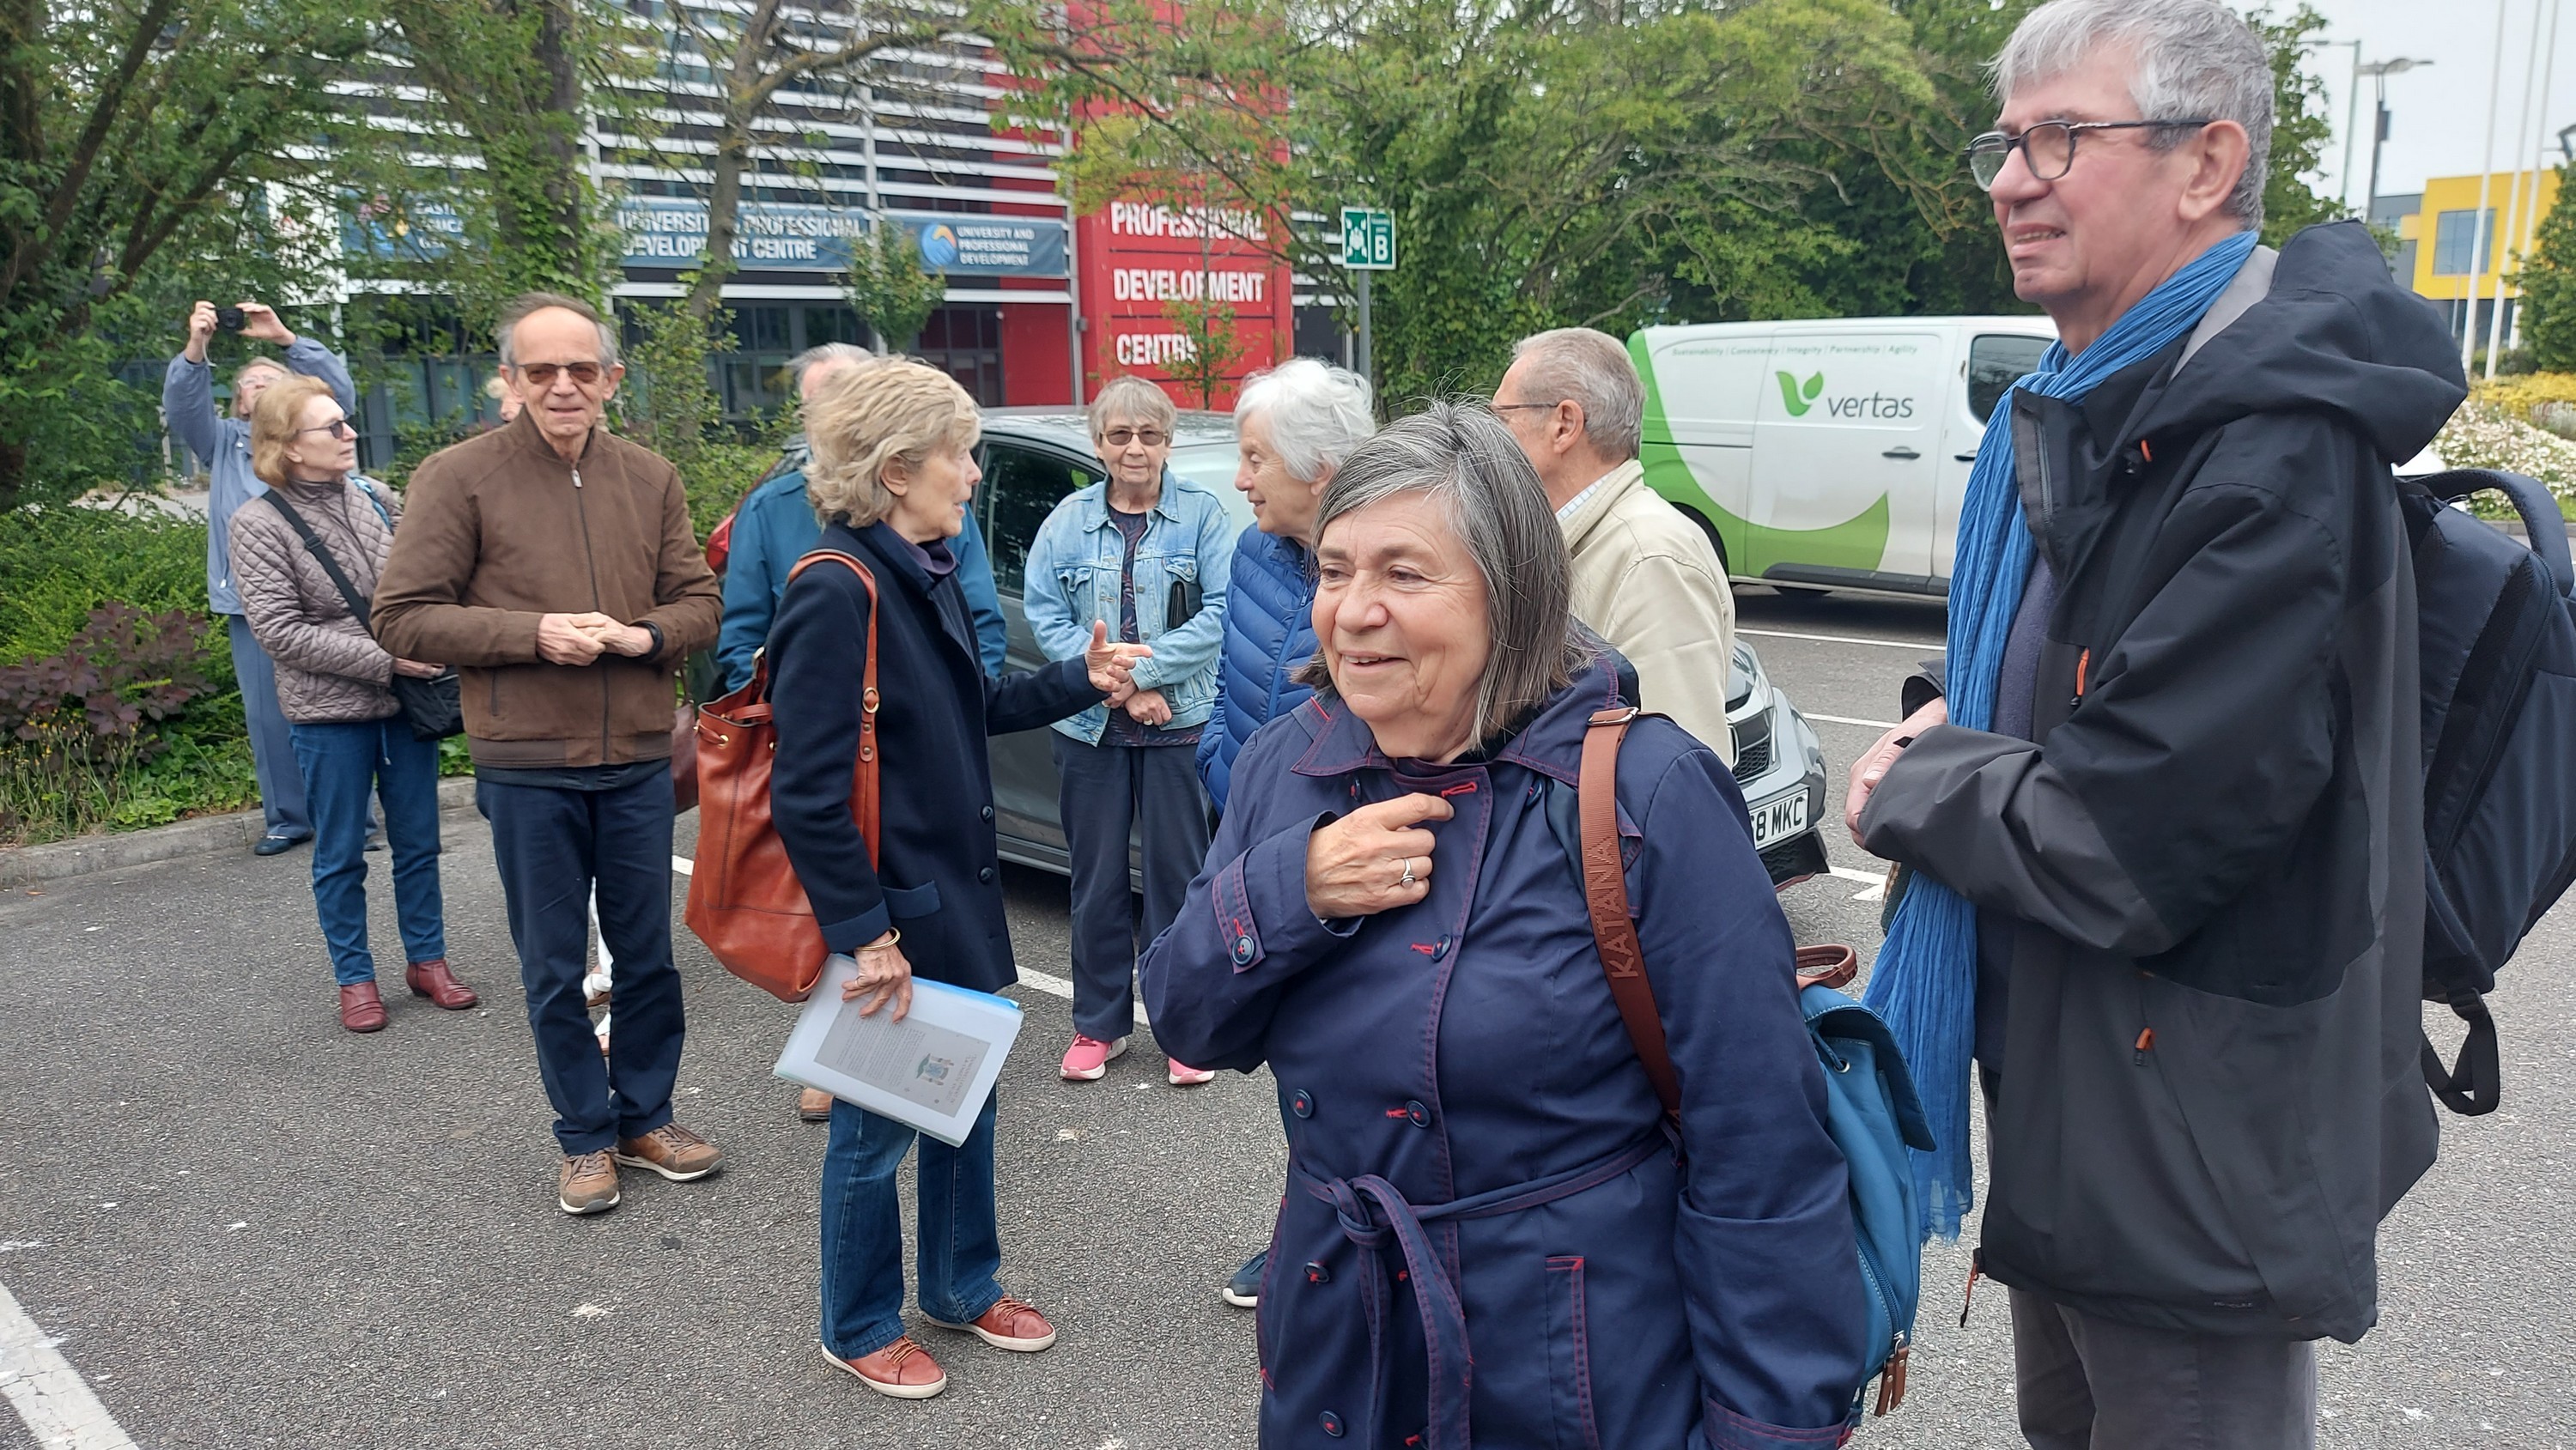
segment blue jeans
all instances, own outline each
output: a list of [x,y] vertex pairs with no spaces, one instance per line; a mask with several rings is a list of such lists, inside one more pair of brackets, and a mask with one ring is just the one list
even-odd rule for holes
[[243,701],[266,831],[302,840],[315,834],[289,723],[282,713],[276,690],[274,666],[252,634],[243,614],[225,615],[232,662]]
[[[476,803],[490,824],[543,1083],[557,1116],[553,1132],[566,1155],[588,1154],[646,1134],[670,1121],[672,1092],[685,1038],[682,984],[671,954],[671,887],[674,796],[668,771],[662,768],[617,789],[591,791],[478,780]],[[582,981],[589,964],[589,901],[595,888],[601,933],[616,963],[611,1053],[604,1062],[586,1010]]]
[[392,861],[392,879],[400,931],[409,963],[445,958],[437,793],[439,754],[437,743],[416,740],[402,716],[379,721],[292,724],[292,748],[316,833],[312,863],[313,888],[320,924],[339,986],[357,985],[375,980],[375,962],[369,949],[364,844],[370,828],[369,797],[381,798]]
[[838,1357],[853,1359],[884,1349],[907,1332],[901,1316],[905,1287],[896,1171],[916,1138],[920,1137],[917,1195],[919,1307],[931,1319],[959,1325],[981,1317],[1001,1298],[994,1180],[995,1090],[962,1147],[953,1147],[844,1101],[834,1102],[821,1185],[821,1344]]

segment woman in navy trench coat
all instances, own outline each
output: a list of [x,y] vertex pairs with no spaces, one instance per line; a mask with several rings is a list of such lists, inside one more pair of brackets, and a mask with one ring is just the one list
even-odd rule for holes
[[1441,407],[1395,424],[1353,454],[1327,493],[1319,535],[1319,697],[1259,731],[1238,760],[1226,819],[1178,920],[1142,963],[1156,1034],[1184,1060],[1244,1070],[1268,1062],[1290,1107],[1290,1170],[1259,1305],[1263,1446],[1761,1449],[1839,1445],[1863,1374],[1863,1308],[1843,1161],[1825,1129],[1823,1085],[1795,1000],[1793,950],[1728,769],[1668,720],[1642,718],[1626,737],[1617,791],[1632,906],[1683,1094],[1678,1132],[1670,1131],[1607,990],[1573,861],[1573,793],[1588,716],[1619,701],[1615,658],[1567,618],[1568,558],[1537,478],[1491,414]]

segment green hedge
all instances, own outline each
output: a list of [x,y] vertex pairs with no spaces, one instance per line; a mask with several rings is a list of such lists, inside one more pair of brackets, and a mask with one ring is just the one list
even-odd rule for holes
[[171,609],[206,610],[207,525],[201,520],[131,515],[103,509],[68,507],[0,513],[0,665],[55,653],[82,627],[91,611],[109,602],[123,602],[152,613]]

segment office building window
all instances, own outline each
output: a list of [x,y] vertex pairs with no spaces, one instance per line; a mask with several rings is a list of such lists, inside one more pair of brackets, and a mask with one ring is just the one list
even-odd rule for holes
[[[2432,274],[2442,276],[2484,275],[2494,252],[2496,211],[2490,207],[2484,212],[2485,224],[2482,230],[2479,224],[2480,213],[2473,209],[2443,211],[2437,215]],[[2471,265],[2472,246],[2479,248],[2475,264]]]

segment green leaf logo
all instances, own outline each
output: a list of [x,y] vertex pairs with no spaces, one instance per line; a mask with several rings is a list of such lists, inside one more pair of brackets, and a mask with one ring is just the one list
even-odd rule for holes
[[1774,371],[1782,394],[1784,405],[1791,417],[1803,417],[1823,390],[1824,380],[1821,370],[1810,376],[1802,385],[1788,371]]

